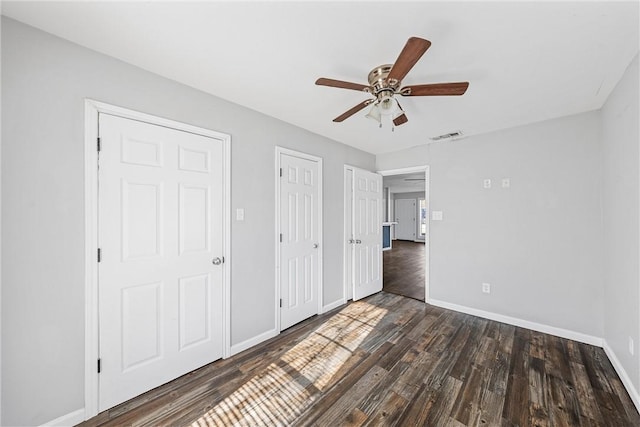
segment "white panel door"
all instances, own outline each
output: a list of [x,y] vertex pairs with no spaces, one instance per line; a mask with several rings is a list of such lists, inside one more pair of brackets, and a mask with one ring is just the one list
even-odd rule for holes
[[316,161],[280,152],[280,167],[282,172],[280,179],[280,231],[281,235],[279,272],[281,304],[280,317],[280,330],[285,329],[318,313],[319,259],[319,220],[320,216],[319,189],[319,165]]
[[378,174],[354,168],[354,205],[353,209],[354,219],[354,280],[353,301],[358,300],[382,290],[382,177]]
[[417,230],[416,220],[417,208],[415,199],[395,199],[395,220],[397,223],[395,226],[395,238],[401,240],[410,240],[412,241],[416,239],[416,228]]
[[99,375],[99,410],[102,411],[222,357],[223,345],[223,264],[213,265],[212,260],[223,255],[223,141],[115,116],[99,114],[101,149],[99,156],[99,243],[101,259],[98,265],[99,297],[99,345],[102,371]]
[[354,174],[354,170],[350,168],[345,168],[344,185],[345,223],[344,225],[345,229],[344,256],[345,254],[344,265],[345,299],[349,300],[353,299],[354,275],[353,267],[354,261],[354,235],[353,231],[354,221],[353,213],[354,197],[354,190],[353,186]]

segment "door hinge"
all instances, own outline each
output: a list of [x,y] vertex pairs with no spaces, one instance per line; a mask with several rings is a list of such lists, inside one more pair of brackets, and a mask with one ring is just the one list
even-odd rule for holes
[[99,136],[97,139],[97,151],[100,152],[101,150],[101,139]]
[[101,250],[99,247],[97,250],[97,262],[101,262]]
[[283,170],[281,167],[279,170],[279,176],[282,177],[283,175]]
[[279,306],[282,307],[283,301],[281,298],[279,301]]
[[282,242],[283,240],[283,236],[281,232],[279,235],[279,241]]
[[101,373],[101,359],[97,359],[97,372],[100,373]]

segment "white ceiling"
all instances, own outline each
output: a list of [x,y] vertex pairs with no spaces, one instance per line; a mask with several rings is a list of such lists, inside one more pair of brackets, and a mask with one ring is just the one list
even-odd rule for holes
[[[164,76],[352,146],[377,154],[424,144],[427,138],[457,130],[471,135],[600,108],[638,50],[639,27],[638,2],[447,2],[166,2],[2,2],[2,14]],[[400,100],[410,121],[392,132],[365,118],[366,109],[342,123],[332,123],[332,119],[367,98],[365,93],[313,85],[319,76],[366,84],[367,73],[377,65],[394,62],[407,39],[413,35],[431,40],[431,47],[404,80],[402,85],[469,80],[470,87],[463,97],[413,97]]]

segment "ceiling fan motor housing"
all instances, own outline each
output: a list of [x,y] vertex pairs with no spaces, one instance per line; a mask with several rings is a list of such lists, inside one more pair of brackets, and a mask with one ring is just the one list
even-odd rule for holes
[[395,93],[398,89],[400,85],[400,81],[396,81],[390,83],[387,79],[387,77],[393,66],[393,64],[385,64],[372,69],[368,76],[368,80],[369,84],[373,90],[374,95],[379,98],[378,96],[380,92],[388,92],[390,96]]

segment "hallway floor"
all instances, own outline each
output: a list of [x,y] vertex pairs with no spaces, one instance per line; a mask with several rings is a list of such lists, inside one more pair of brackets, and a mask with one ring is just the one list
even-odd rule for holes
[[383,290],[388,292],[405,296],[419,300],[424,302],[425,294],[425,244],[410,241],[398,240],[394,240],[392,244],[392,249],[383,252]]

